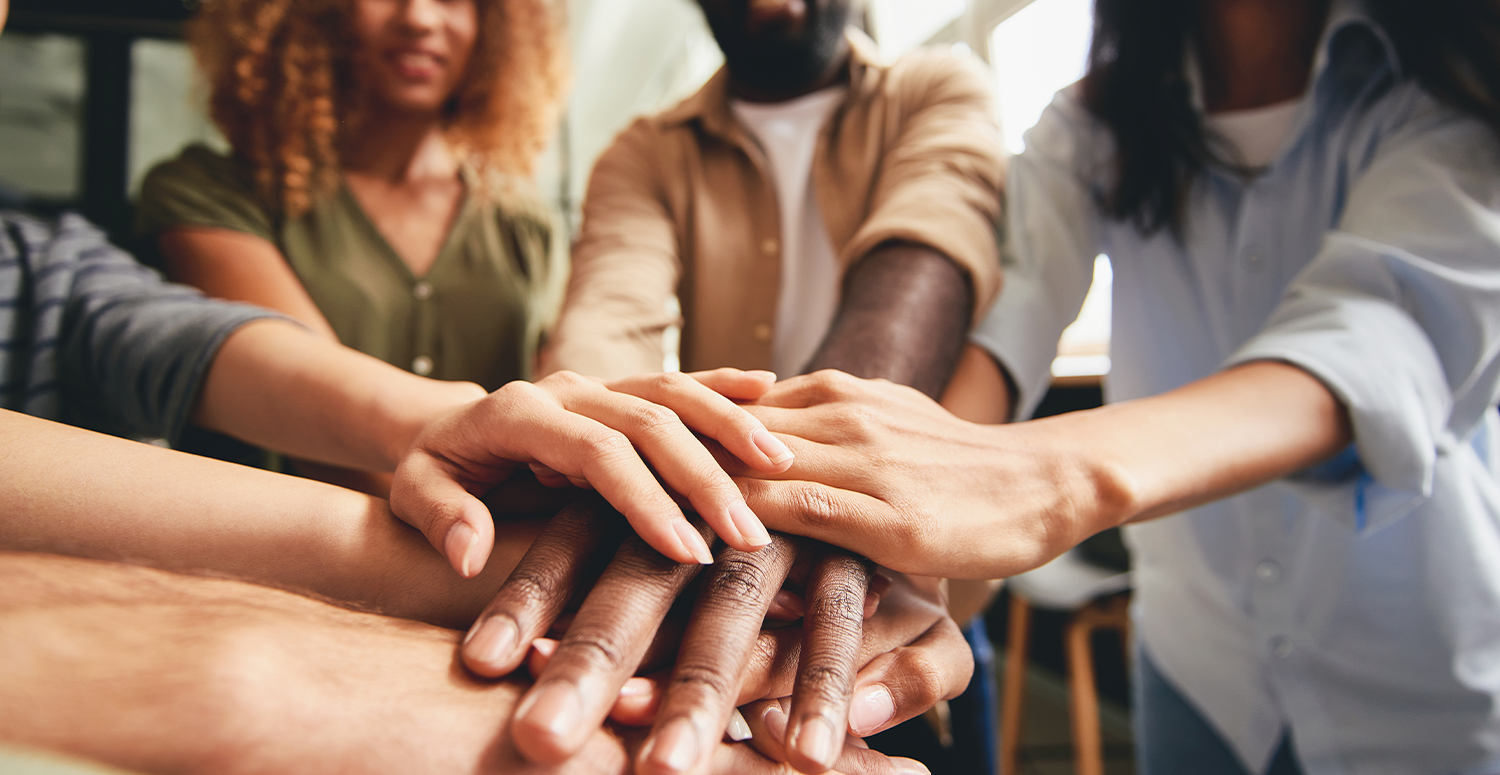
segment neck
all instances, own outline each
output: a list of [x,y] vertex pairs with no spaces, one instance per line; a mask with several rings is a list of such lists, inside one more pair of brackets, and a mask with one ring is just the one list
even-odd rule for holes
[[832,58],[829,65],[818,78],[809,83],[792,89],[776,90],[763,89],[743,82],[734,77],[733,71],[730,72],[729,91],[733,97],[749,102],[771,103],[788,101],[836,84],[846,76],[849,59],[851,55],[848,40],[841,40],[838,54]]
[[1195,27],[1197,50],[1202,73],[1204,102],[1208,113],[1257,108],[1297,98],[1306,90],[1318,42],[1327,17],[1329,0],[1209,0],[1200,4]]
[[424,178],[455,176],[458,169],[458,163],[444,135],[441,123],[436,117],[401,114],[379,113],[370,116],[366,125],[368,129],[352,142],[344,155],[343,170],[397,183]]

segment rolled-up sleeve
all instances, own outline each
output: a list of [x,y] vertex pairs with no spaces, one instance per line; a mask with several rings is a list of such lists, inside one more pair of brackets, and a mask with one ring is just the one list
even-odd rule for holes
[[901,78],[910,80],[900,92],[920,96],[920,101],[906,107],[898,140],[882,160],[869,215],[841,251],[841,260],[847,268],[885,241],[901,240],[926,245],[949,257],[968,273],[973,288],[975,320],[982,318],[1000,285],[1000,267],[997,259],[996,224],[1000,217],[1005,164],[988,81],[966,60],[949,55],[927,53],[910,56],[897,67]]
[[665,351],[662,334],[680,320],[669,308],[682,272],[673,222],[665,202],[646,122],[638,119],[600,158],[591,176],[585,201],[582,232],[573,250],[573,265],[563,311],[543,360],[543,372],[567,369],[605,379],[663,370]]
[[1005,282],[996,303],[971,339],[990,353],[1007,370],[1019,392],[1014,409],[1014,419],[1028,419],[1043,397],[1051,382],[1051,367],[1062,331],[1076,319],[1093,279],[1093,260],[1098,253],[1097,218],[1088,177],[1089,166],[1101,155],[1096,146],[1109,143],[1069,92],[1061,92],[1026,136],[1027,149],[1009,162],[1007,227],[1001,254]]
[[1367,171],[1352,185],[1342,217],[1314,260],[1298,275],[1265,327],[1230,358],[1230,364],[1270,358],[1291,363],[1317,376],[1342,400],[1351,420],[1359,459],[1373,486],[1388,496],[1369,501],[1391,505],[1358,516],[1364,528],[1380,527],[1431,490],[1436,459],[1466,441],[1500,397],[1500,146],[1490,128],[1418,96],[1404,125],[1383,140]]

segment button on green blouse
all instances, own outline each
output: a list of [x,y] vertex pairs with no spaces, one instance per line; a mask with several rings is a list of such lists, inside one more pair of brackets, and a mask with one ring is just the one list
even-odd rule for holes
[[181,226],[225,228],[265,238],[279,248],[342,343],[422,376],[478,382],[490,391],[513,379],[528,379],[544,329],[554,320],[566,279],[566,237],[556,232],[547,209],[534,200],[518,196],[479,197],[477,176],[465,171],[468,194],[435,262],[425,276],[416,276],[375,227],[348,189],[342,187],[296,220],[281,220],[261,203],[246,167],[199,144],[151,170],[144,184],[138,209],[137,232],[148,255],[156,249],[156,237],[164,230]]

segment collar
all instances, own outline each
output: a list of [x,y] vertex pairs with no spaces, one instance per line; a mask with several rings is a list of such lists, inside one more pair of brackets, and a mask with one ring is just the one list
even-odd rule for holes
[[[726,66],[721,66],[699,91],[660,115],[658,119],[663,125],[678,125],[697,121],[710,133],[726,138],[735,133],[736,122],[729,108],[729,74]],[[877,47],[869,37],[854,27],[845,31],[845,37],[851,47],[847,66],[849,97],[859,94],[875,87],[876,77],[882,68]]]

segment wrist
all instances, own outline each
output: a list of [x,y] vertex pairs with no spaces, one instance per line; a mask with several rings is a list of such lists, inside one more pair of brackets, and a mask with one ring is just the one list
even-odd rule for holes
[[436,421],[463,407],[485,398],[487,393],[481,386],[473,382],[441,381],[414,377],[418,382],[413,383],[412,389],[407,391],[391,391],[381,409],[380,416],[384,418],[381,427],[385,429],[383,448],[384,472],[393,472],[401,460],[424,430]]
[[1062,523],[1053,525],[1064,550],[1101,531],[1128,523],[1148,507],[1140,471],[1133,466],[1129,445],[1119,443],[1110,415],[1114,407],[1107,406],[999,428],[1025,429],[1040,438],[1036,446],[1048,451],[1044,456],[1052,470],[1045,478],[1053,483],[1067,506],[1056,515]]

